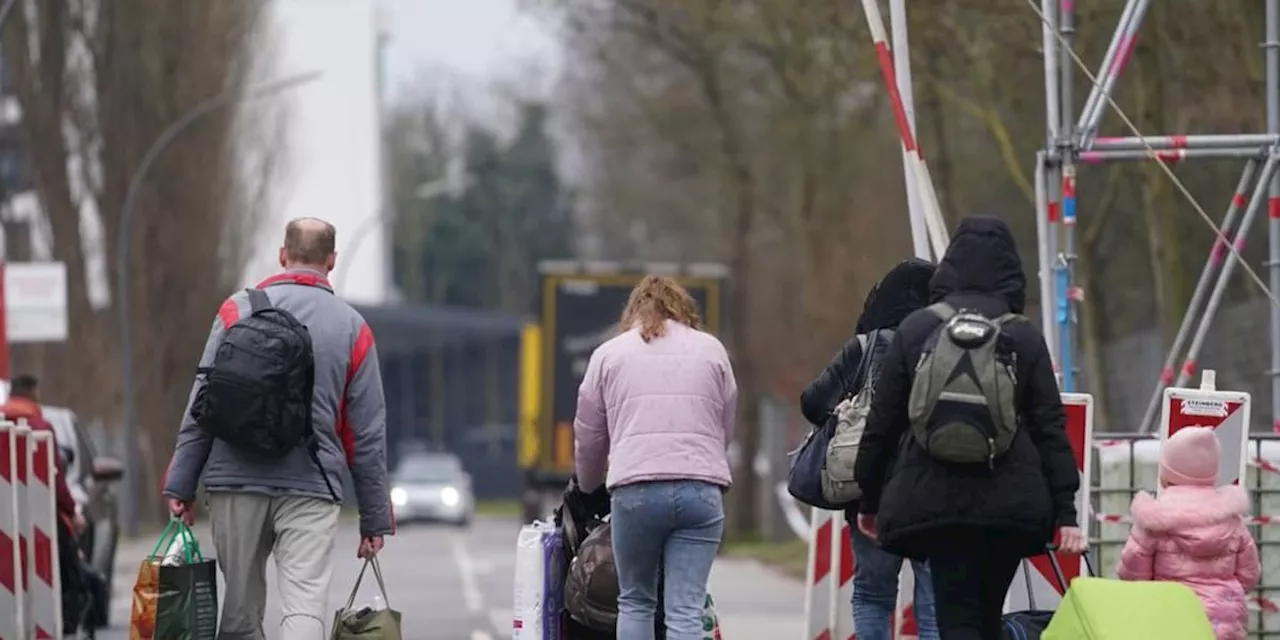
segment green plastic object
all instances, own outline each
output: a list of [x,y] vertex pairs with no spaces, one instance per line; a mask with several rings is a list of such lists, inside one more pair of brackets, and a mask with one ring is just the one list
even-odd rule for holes
[[1044,640],[1215,640],[1215,634],[1199,599],[1191,589],[1179,583],[1159,581],[1125,581],[1088,577],[1081,577],[1074,580],[1042,636]]

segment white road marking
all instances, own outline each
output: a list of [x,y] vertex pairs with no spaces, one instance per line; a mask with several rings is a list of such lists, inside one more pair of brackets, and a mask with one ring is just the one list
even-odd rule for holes
[[[468,611],[473,614],[481,614],[484,610],[483,598],[476,579],[475,566],[469,555],[464,541],[460,535],[452,537],[453,555],[459,569],[463,595]],[[473,634],[473,640],[477,640]]]
[[482,630],[478,629],[471,632],[470,640],[493,640],[493,636],[489,632]]

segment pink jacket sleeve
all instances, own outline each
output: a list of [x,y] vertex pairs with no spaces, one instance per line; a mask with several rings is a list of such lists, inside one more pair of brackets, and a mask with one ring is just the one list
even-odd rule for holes
[[580,387],[574,424],[574,434],[575,446],[574,453],[576,472],[580,489],[586,492],[593,491],[605,482],[609,448],[609,437],[603,392],[603,382],[599,350],[591,356]]
[[1148,534],[1140,527],[1136,525],[1131,528],[1129,537],[1122,551],[1120,560],[1116,570],[1117,576],[1120,580],[1140,581],[1153,579],[1154,565],[1154,545]]
[[1236,555],[1236,577],[1244,590],[1248,591],[1254,589],[1259,583],[1261,571],[1261,567],[1257,547],[1247,528],[1242,524],[1237,532],[1242,545]]

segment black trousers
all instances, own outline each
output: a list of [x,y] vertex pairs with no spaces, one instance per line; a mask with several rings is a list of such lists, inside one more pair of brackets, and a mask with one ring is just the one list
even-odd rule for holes
[[976,544],[961,545],[929,557],[935,600],[935,612],[941,640],[1002,640],[1001,618],[1004,600],[1022,557],[1002,552],[999,544]]

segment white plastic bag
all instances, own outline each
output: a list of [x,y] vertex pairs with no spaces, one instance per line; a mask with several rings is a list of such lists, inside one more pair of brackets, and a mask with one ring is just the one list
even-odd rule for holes
[[544,557],[543,535],[554,528],[552,524],[544,521],[536,521],[523,527],[518,534],[514,576],[513,625],[513,640],[543,640]]
[[188,541],[186,535],[175,535],[166,550],[161,561],[161,566],[178,566],[186,564],[186,558],[191,555],[186,549]]

